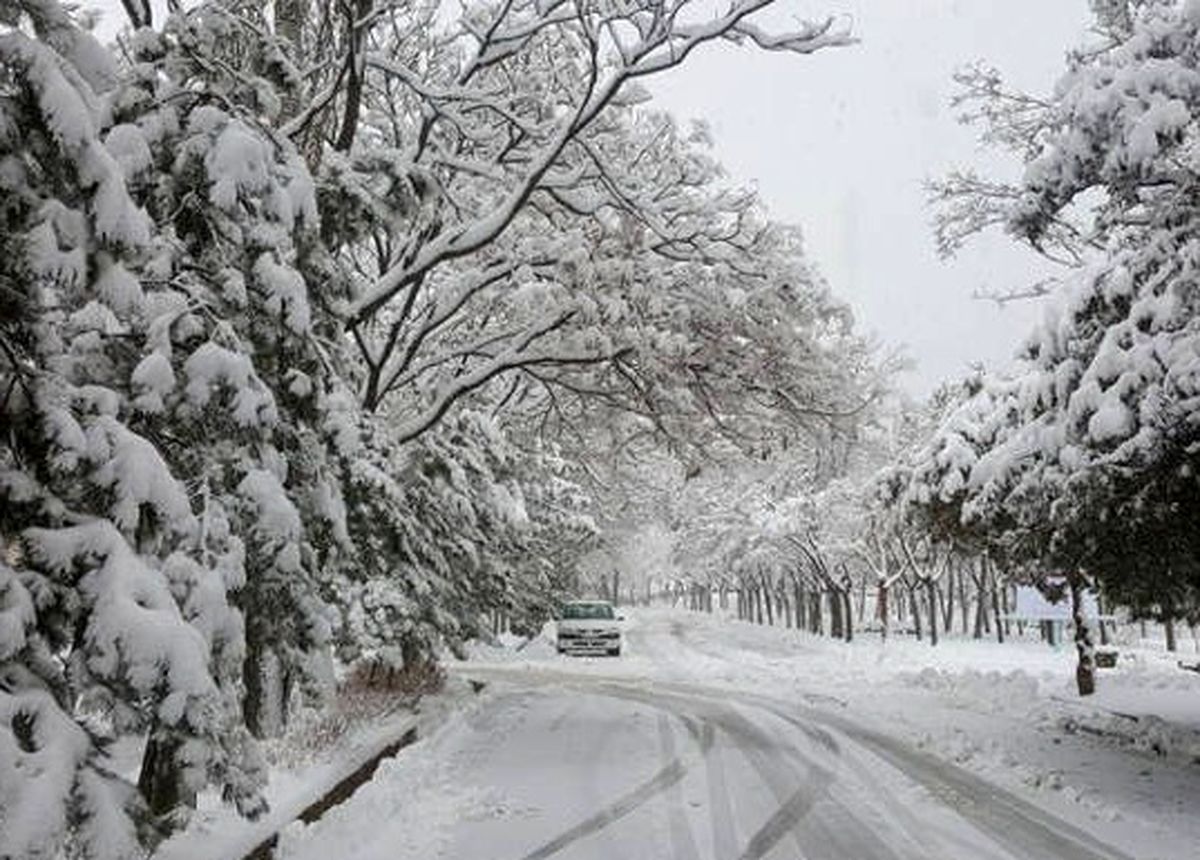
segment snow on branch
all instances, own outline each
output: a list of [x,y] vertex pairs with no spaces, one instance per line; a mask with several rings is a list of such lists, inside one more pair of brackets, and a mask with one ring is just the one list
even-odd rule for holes
[[[580,0],[545,3],[516,0],[501,5],[487,25],[465,18],[465,27],[478,46],[452,85],[433,85],[416,80],[408,68],[377,57],[371,65],[417,92],[428,112],[417,145],[426,147],[439,116],[462,115],[470,108],[485,109],[502,118],[495,131],[510,136],[510,145],[500,147],[501,158],[517,146],[525,151],[502,196],[476,219],[449,222],[430,235],[415,251],[387,268],[349,307],[347,321],[352,328],[370,320],[403,290],[445,264],[480,250],[506,231],[573,142],[581,138],[634,79],[659,73],[682,64],[695,48],[712,41],[750,42],[760,49],[805,54],[855,41],[848,31],[829,18],[786,33],[769,33],[748,20],[775,0],[741,0],[707,21],[684,21],[691,2],[641,4],[624,10]],[[575,67],[557,89],[571,99],[565,111],[560,101],[553,109],[554,125],[513,121],[516,103],[525,98],[519,89],[503,100],[485,84],[481,95],[466,86],[540,41],[555,41],[567,51]],[[481,166],[475,173],[490,175],[493,169]]]

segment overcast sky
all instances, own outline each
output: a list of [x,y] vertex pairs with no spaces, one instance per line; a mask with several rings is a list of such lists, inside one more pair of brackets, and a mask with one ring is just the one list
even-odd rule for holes
[[1013,164],[979,149],[975,132],[958,124],[950,104],[953,71],[981,57],[1001,69],[1018,86],[1048,93],[1064,67],[1065,50],[1079,43],[1090,21],[1087,0],[804,0],[791,6],[811,18],[826,12],[849,14],[861,44],[801,58],[731,48],[692,56],[687,66],[651,87],[662,105],[682,117],[703,117],[712,124],[718,155],[735,178],[755,181],[776,217],[802,226],[809,250],[835,291],[853,306],[862,326],[889,344],[905,344],[918,366],[905,387],[922,394],[944,379],[961,375],[974,360],[1003,366],[1042,311],[1033,303],[1004,307],[970,298],[975,290],[1000,289],[1032,282],[1045,268],[1037,257],[1000,234],[969,246],[951,263],[940,262],[934,250],[923,183],[955,166],[971,164],[1015,176]]
[[[853,306],[862,326],[890,346],[904,344],[917,369],[904,382],[911,392],[922,395],[944,379],[960,376],[975,361],[1004,366],[1041,311],[1033,302],[1003,307],[971,298],[976,290],[997,290],[1029,283],[1045,270],[1035,256],[999,234],[970,245],[952,263],[941,262],[934,253],[923,183],[957,165],[1011,173],[1014,166],[978,148],[974,131],[959,125],[949,104],[954,70],[982,58],[1003,70],[1020,87],[1047,92],[1062,70],[1065,50],[1079,42],[1089,21],[1087,0],[780,0],[778,18],[786,25],[793,16],[849,15],[861,44],[802,57],[728,48],[696,52],[686,65],[651,85],[661,105],[683,118],[706,118],[713,128],[718,155],[735,179],[755,182],[777,218],[802,226],[810,252],[835,291]],[[92,0],[90,5],[119,11],[119,0]],[[116,13],[100,29],[110,32]]]

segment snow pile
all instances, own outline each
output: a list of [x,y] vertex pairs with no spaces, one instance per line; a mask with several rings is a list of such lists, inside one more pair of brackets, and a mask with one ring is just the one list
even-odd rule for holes
[[1014,670],[1009,672],[968,670],[963,672],[955,672],[929,667],[915,673],[902,672],[897,677],[898,683],[934,693],[950,706],[965,708],[984,713],[1002,713],[1027,712],[1037,705],[1039,698],[1039,681],[1022,670]]
[[473,640],[467,644],[467,653],[470,660],[482,662],[500,662],[537,661],[555,659],[557,655],[554,639],[555,635],[555,627],[553,622],[548,622],[535,637],[520,636],[506,631],[486,640],[480,639]]
[[1137,717],[1097,711],[1091,714],[1058,716],[1056,726],[1066,733],[1086,732],[1136,751],[1166,758],[1172,758],[1188,764],[1200,764],[1200,732],[1188,726],[1182,726],[1152,714],[1145,714]]

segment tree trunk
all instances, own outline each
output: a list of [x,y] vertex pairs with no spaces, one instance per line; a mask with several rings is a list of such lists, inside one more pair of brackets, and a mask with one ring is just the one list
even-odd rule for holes
[[253,632],[258,625],[246,627],[246,650],[243,665],[243,714],[245,723],[250,732],[258,739],[278,736],[286,724],[286,704],[283,700],[282,666],[274,653],[260,640],[260,634]]
[[997,579],[997,590],[1002,594],[1002,600],[1004,632],[1006,636],[1011,635],[1011,621],[1010,617],[1011,613],[1010,594],[1011,589],[1007,582],[1001,584]]
[[922,620],[919,606],[916,595],[916,587],[908,588],[909,607],[912,615],[912,621],[914,628],[916,637],[919,641],[923,638],[922,625]]
[[806,630],[806,594],[804,588],[797,582],[793,584],[794,596],[794,607],[796,615],[796,629],[801,630]]
[[881,626],[881,638],[886,643],[888,637],[890,624],[888,603],[889,589],[887,584],[881,580],[878,585],[877,608]]
[[853,641],[853,628],[854,622],[852,608],[852,586],[848,581],[844,590],[842,593],[844,602],[844,640],[849,643]]
[[968,634],[969,624],[969,607],[966,595],[966,581],[968,577],[966,570],[960,569],[957,582],[958,588],[958,601],[960,609],[961,619],[961,632],[964,637]]
[[[274,7],[275,11],[274,20],[275,30],[279,37],[288,43],[288,53],[298,69],[305,65],[303,37],[303,26],[309,15],[309,0],[276,0]],[[288,119],[297,115],[302,107],[299,101],[300,94],[292,88],[287,88],[284,92],[282,102],[282,119]]]
[[828,589],[831,626],[830,634],[832,638],[840,639],[843,638],[843,630],[842,607],[843,603],[841,595],[836,589]]
[[403,668],[408,669],[413,669],[427,662],[428,654],[423,641],[414,635],[403,635],[400,641],[400,649]]
[[952,634],[952,627],[954,612],[954,603],[955,595],[954,588],[955,574],[954,565],[949,565],[947,571],[947,577],[943,618],[943,629],[948,634]]
[[348,75],[345,87],[345,95],[343,101],[341,126],[334,148],[340,152],[350,152],[358,129],[364,89],[364,77],[366,61],[363,55],[363,33],[354,27],[354,22],[366,18],[371,11],[373,0],[355,0],[353,20],[347,22],[347,41],[352,52],[351,62],[347,66]]
[[168,832],[175,830],[185,818],[170,815],[176,808],[196,808],[196,791],[187,785],[180,762],[181,739],[174,738],[164,729],[156,725],[149,735],[142,759],[137,785],[139,792],[144,799],[149,811]]
[[1163,621],[1166,640],[1166,647],[1168,652],[1176,653],[1177,647],[1175,619],[1169,606],[1164,613]]
[[767,617],[767,622],[769,626],[774,626],[774,612],[771,595],[771,590],[765,577],[763,577],[761,585],[763,594]]
[[995,619],[994,619],[998,643],[1003,644],[1005,640],[1005,633],[1001,615],[1000,593],[1001,587],[998,578],[993,571],[993,577],[992,600]]
[[938,645],[938,625],[939,605],[937,584],[935,580],[929,579],[926,584],[928,597],[929,615],[929,622],[930,644],[935,647]]
[[1072,616],[1075,627],[1075,640],[1078,657],[1076,676],[1078,692],[1082,697],[1095,693],[1095,650],[1088,621],[1083,610],[1083,580],[1077,575],[1071,575],[1068,580],[1071,600]]

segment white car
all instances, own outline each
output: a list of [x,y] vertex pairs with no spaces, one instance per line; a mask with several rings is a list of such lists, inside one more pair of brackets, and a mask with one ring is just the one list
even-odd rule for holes
[[617,616],[611,602],[594,600],[590,601],[573,601],[565,604],[556,624],[556,645],[558,653],[620,655],[622,644],[620,624],[624,617]]

